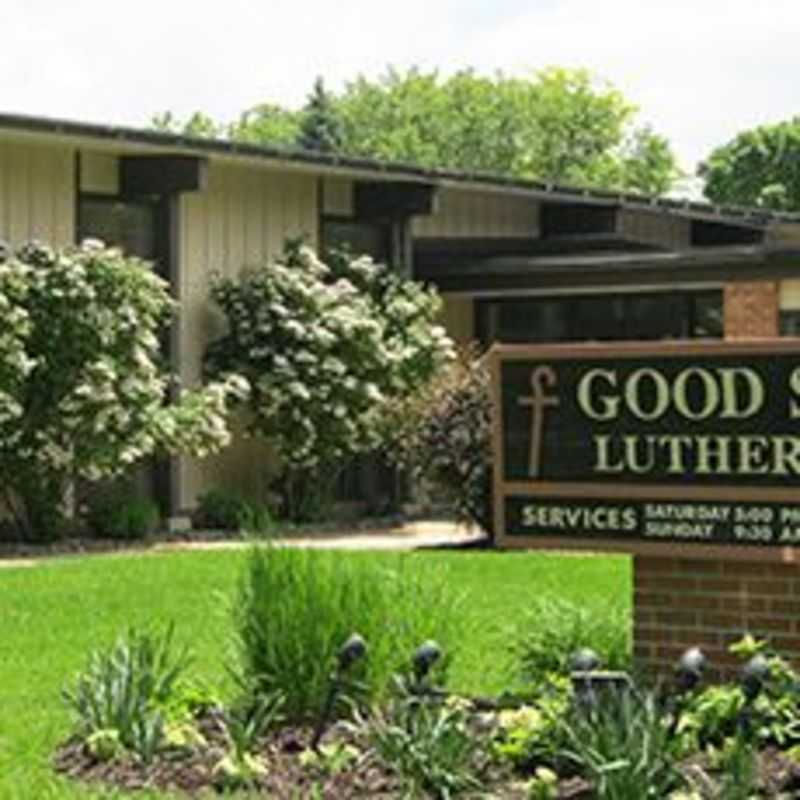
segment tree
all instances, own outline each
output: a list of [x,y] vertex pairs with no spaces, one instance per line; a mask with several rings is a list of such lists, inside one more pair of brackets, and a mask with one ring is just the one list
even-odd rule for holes
[[200,138],[224,138],[227,132],[226,126],[215,122],[212,118],[200,111],[195,111],[187,120],[182,121],[175,117],[170,110],[162,113],[154,115],[151,120],[152,127],[159,131],[171,133],[178,133]]
[[636,110],[611,84],[595,80],[588,71],[551,68],[537,73],[532,79],[512,78],[499,74],[489,79],[467,69],[443,80],[436,72],[424,73],[414,69],[402,73],[391,69],[375,82],[362,77],[348,85],[336,102],[346,129],[342,148],[347,153],[460,169],[496,172],[546,181],[631,189],[655,193],[667,191],[679,174],[674,157],[665,140],[646,129],[632,126]]
[[256,106],[242,113],[239,119],[228,126],[227,133],[230,139],[255,144],[264,144],[285,147],[295,147],[299,136],[302,116],[301,112],[289,110],[275,104],[265,103]]
[[390,405],[386,418],[388,447],[387,453],[391,462],[409,472],[418,487],[432,486],[437,496],[449,500],[457,517],[465,523],[476,525],[491,537],[494,525],[492,512],[491,377],[487,360],[474,348],[466,348],[418,392]]
[[173,402],[167,403],[172,378],[160,364],[159,334],[169,320],[174,307],[166,284],[144,263],[89,239],[81,247],[56,250],[37,244],[27,244],[13,254],[7,247],[0,248],[0,311],[4,320],[0,343],[0,489],[21,533],[27,538],[43,539],[56,536],[64,521],[66,492],[76,479],[94,481],[118,475],[142,459],[157,452],[185,452],[202,456],[230,443],[226,406],[234,393],[242,397],[246,387],[236,378],[194,391],[183,391]]
[[413,68],[404,72],[392,68],[374,81],[360,76],[337,94],[327,92],[319,78],[304,109],[292,111],[272,105],[259,106],[225,129],[232,138],[264,144],[288,144],[321,150],[334,150],[346,154],[427,166],[496,173],[544,181],[659,193],[669,190],[680,175],[669,142],[649,129],[635,126],[636,109],[617,89],[586,71],[550,68],[523,79],[499,74],[488,78],[466,69],[446,78]]
[[293,519],[303,519],[328,497],[346,457],[375,449],[381,443],[381,422],[387,402],[414,392],[452,356],[452,345],[443,328],[433,324],[440,309],[439,297],[433,291],[403,279],[367,257],[334,256],[324,264],[309,247],[293,241],[281,260],[245,272],[237,278],[215,278],[211,298],[227,319],[227,334],[209,346],[206,356],[207,372],[219,378],[234,373],[245,377],[252,389],[247,404],[249,433],[267,439],[276,446],[282,465],[280,484],[285,512]]
[[800,116],[792,119],[741,132],[729,142],[715,149],[699,167],[698,174],[706,180],[704,194],[714,203],[761,207],[783,211],[800,211]]
[[302,118],[296,140],[297,145],[308,150],[315,150],[323,152],[333,152],[341,149],[343,137],[342,123],[331,96],[324,87],[323,79],[319,76],[315,81],[313,88],[302,114]]

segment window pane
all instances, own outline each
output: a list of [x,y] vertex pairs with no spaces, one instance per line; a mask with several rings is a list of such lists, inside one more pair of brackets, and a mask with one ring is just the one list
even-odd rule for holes
[[660,295],[650,295],[632,296],[627,299],[625,313],[624,338],[630,340],[653,340],[683,338],[688,338],[690,327],[688,297],[678,294],[662,294]]
[[367,223],[339,221],[324,221],[322,235],[323,251],[328,251],[332,249],[344,249],[357,256],[364,255],[370,255],[375,261],[386,262],[389,257],[389,235],[387,226]]
[[779,319],[780,325],[780,335],[795,337],[800,336],[800,310],[781,310]]
[[155,259],[156,253],[154,207],[143,203],[117,202],[110,200],[83,198],[80,200],[78,237],[80,241],[86,238],[97,238],[110,245],[121,247],[126,253],[147,259]]
[[722,338],[724,333],[724,324],[722,291],[716,291],[692,296],[692,329],[691,334],[693,338]]
[[722,336],[722,292],[715,291],[702,293],[674,292],[612,295],[608,294],[524,300],[484,302],[479,305],[479,317],[486,342],[527,343],[673,339],[703,337],[718,338]]

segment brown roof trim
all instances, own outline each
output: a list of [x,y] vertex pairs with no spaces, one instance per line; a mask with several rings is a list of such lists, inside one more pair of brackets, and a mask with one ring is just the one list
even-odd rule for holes
[[188,150],[200,154],[219,154],[315,165],[329,168],[371,172],[377,175],[401,177],[406,180],[422,180],[483,185],[493,189],[518,189],[554,201],[623,206],[645,210],[664,211],[680,215],[701,216],[718,220],[764,226],[774,222],[800,223],[800,215],[731,206],[717,206],[709,203],[650,196],[629,192],[604,190],[554,184],[505,176],[500,174],[425,167],[411,164],[274,146],[252,144],[219,139],[210,139],[138,128],[7,113],[0,113],[0,129],[59,135],[77,136]]
[[415,278],[435,284],[441,291],[466,292],[486,292],[516,289],[577,288],[585,285],[598,286],[614,286],[660,284],[771,280],[800,277],[800,250],[788,248],[777,249],[758,246],[739,246],[698,252],[642,253],[574,254],[567,257],[502,257],[479,260],[472,264],[455,266],[451,268],[415,270]]

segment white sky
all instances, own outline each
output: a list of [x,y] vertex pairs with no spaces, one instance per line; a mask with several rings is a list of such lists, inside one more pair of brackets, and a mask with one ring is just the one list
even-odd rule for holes
[[91,121],[146,125],[154,113],[169,109],[183,117],[198,108],[226,121],[257,102],[274,101],[299,106],[317,73],[334,89],[359,73],[374,76],[389,64],[453,70],[467,66],[519,75],[549,65],[584,66],[612,82],[640,107],[640,118],[670,139],[687,171],[711,149],[744,128],[800,114],[800,0],[568,0],[260,0],[205,0],[136,0],[124,3],[113,0],[0,0],[3,39],[0,48],[0,110]]

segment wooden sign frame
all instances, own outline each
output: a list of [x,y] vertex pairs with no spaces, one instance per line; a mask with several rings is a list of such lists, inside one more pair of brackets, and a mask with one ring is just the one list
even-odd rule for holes
[[669,500],[737,502],[766,502],[800,504],[800,487],[724,485],[696,486],[662,484],[648,485],[629,483],[560,482],[538,480],[506,481],[503,474],[505,465],[501,369],[505,362],[525,360],[541,362],[575,361],[604,362],[627,358],[652,357],[663,359],[699,356],[797,355],[800,368],[800,339],[728,341],[615,342],[572,345],[494,345],[489,352],[492,406],[493,503],[495,541],[499,548],[577,550],[663,556],[687,555],[693,558],[719,558],[790,563],[800,563],[800,548],[792,545],[771,544],[762,546],[733,543],[720,544],[599,537],[590,540],[558,536],[541,536],[507,535],[505,501],[509,495],[590,500]]

